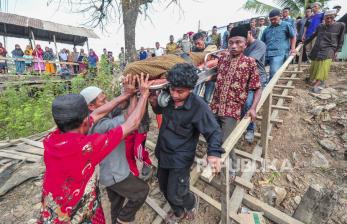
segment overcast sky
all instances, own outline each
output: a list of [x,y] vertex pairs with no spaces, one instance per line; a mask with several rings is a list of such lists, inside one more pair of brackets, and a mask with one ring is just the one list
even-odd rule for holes
[[[178,7],[173,6],[166,8],[165,0],[161,0],[162,3],[153,3],[150,12],[151,21],[141,16],[138,20],[136,31],[136,47],[138,50],[141,46],[148,47],[154,47],[154,42],[159,41],[163,47],[168,41],[170,33],[177,37],[181,37],[183,33],[197,30],[199,21],[202,29],[208,30],[214,25],[223,26],[230,22],[251,18],[258,15],[241,9],[246,0],[181,0],[181,6],[183,12],[178,9]],[[47,7],[47,0],[9,0],[8,12],[16,14],[40,19],[73,26],[82,26],[84,22],[88,19],[86,15],[71,12],[69,7],[66,4],[68,0],[61,0],[62,4],[58,9],[57,4],[51,4]],[[98,29],[93,29],[101,39],[90,39],[89,46],[95,50],[99,55],[104,47],[113,52],[118,54],[120,48],[124,43],[123,25],[116,20],[110,23],[107,27],[107,32],[102,32]],[[7,38],[7,49],[11,51],[15,43],[19,43],[24,48],[28,41],[24,39],[11,38]],[[347,13],[347,0],[333,0],[328,4],[331,7],[337,4],[342,6],[342,14]],[[58,48],[67,47],[71,49],[73,47],[58,43]],[[50,44],[40,41],[36,41],[44,47]],[[270,0],[262,0],[269,4],[275,4]],[[54,49],[52,42],[50,46]],[[1,37],[0,42],[4,41]],[[158,0],[153,1],[158,2]]]

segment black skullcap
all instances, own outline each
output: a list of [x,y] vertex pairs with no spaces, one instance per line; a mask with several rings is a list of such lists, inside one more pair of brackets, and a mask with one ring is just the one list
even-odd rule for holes
[[229,38],[237,36],[241,36],[242,37],[247,38],[248,34],[248,31],[250,31],[250,24],[243,24],[236,27],[233,27],[230,32]]
[[276,9],[273,9],[269,14],[269,18],[277,16],[280,16],[281,13],[280,10]]
[[65,124],[70,122],[74,122],[79,120],[83,120],[84,118],[88,116],[89,112],[87,104],[83,96],[79,94],[69,94],[65,95],[56,97],[52,104],[52,113],[53,117],[57,124],[58,123],[63,123]]

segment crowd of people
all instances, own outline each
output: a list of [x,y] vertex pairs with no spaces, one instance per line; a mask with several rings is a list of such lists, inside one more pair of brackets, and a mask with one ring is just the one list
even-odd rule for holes
[[[27,45],[24,51],[19,44],[15,44],[15,49],[10,52],[15,64],[15,71],[17,75],[21,75],[33,72],[37,73],[60,74],[62,77],[67,78],[87,71],[93,75],[96,75],[97,71],[97,63],[99,62],[99,58],[93,49],[90,49],[87,54],[82,47],[79,52],[75,46],[71,52],[65,48],[61,49],[56,55],[52,48],[46,47],[43,49],[40,44],[37,44],[34,49],[31,44]],[[8,63],[6,58],[9,54],[5,47],[0,42],[0,56],[2,57],[0,60],[0,74],[8,73]],[[103,49],[103,54],[101,55],[101,59],[110,66],[110,72],[113,73],[114,63],[114,59],[112,51],[107,51],[107,49]]]
[[[144,179],[152,174],[152,164],[145,146],[146,134],[149,128],[145,121],[149,103],[155,113],[161,117],[158,121],[159,133],[154,155],[158,160],[157,176],[160,189],[171,208],[165,219],[165,223],[177,223],[183,220],[193,220],[197,214],[199,199],[190,189],[190,171],[193,164],[199,136],[203,135],[207,143],[207,162],[215,175],[221,171],[221,155],[225,152],[222,145],[242,118],[250,117],[252,121],[245,136],[247,142],[252,143],[254,139],[256,111],[263,90],[289,55],[297,55],[296,46],[301,42],[305,43],[307,58],[311,60],[310,79],[316,92],[318,87],[328,76],[330,64],[336,53],[342,49],[345,24],[334,21],[338,12],[334,9],[320,13],[320,3],[316,2],[305,11],[305,18],[296,20],[290,17],[290,9],[272,10],[269,14],[268,23],[265,17],[250,20],[248,24],[229,24],[227,30],[219,35],[217,27],[213,27],[210,36],[206,32],[188,33],[183,35],[183,39],[176,43],[172,34],[165,50],[157,42],[153,50],[141,48],[138,55],[138,60],[143,60],[149,57],[159,57],[165,54],[180,54],[183,58],[191,52],[203,52],[210,46],[226,50],[218,56],[217,75],[204,83],[197,86],[198,74],[197,68],[190,63],[180,63],[175,65],[167,72],[166,79],[170,84],[168,90],[169,99],[166,105],[160,103],[161,92],[148,90],[154,81],[149,81],[149,76],[134,77],[130,74],[124,77],[122,94],[108,102],[104,91],[95,86],[86,87],[78,94],[70,94],[56,97],[52,105],[52,113],[57,129],[44,138],[44,159],[46,167],[43,184],[42,207],[39,223],[105,223],[98,186],[98,179],[106,188],[111,205],[111,215],[112,223],[133,223],[137,212],[145,202],[150,188]],[[119,56],[122,66],[126,65],[125,53],[123,48]],[[59,59],[68,61],[70,56],[63,50]],[[88,62],[94,64],[99,60],[95,54],[90,53],[94,58]],[[231,151],[232,166],[235,170],[235,153]],[[104,48],[104,55],[109,60],[113,60],[108,52]],[[96,167],[100,163],[100,176],[96,175]],[[138,170],[137,163],[143,163],[142,169]],[[266,64],[270,66],[269,75],[265,69]],[[79,59],[71,56],[71,60]]]

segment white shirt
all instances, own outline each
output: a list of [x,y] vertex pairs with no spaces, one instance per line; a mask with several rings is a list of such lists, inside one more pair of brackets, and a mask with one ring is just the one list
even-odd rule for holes
[[154,50],[155,56],[160,56],[164,55],[164,50],[161,48],[157,49],[157,48]]

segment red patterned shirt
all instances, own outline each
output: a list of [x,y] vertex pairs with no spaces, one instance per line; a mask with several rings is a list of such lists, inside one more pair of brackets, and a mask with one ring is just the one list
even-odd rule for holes
[[229,53],[221,57],[217,66],[218,70],[217,76],[216,87],[212,102],[211,103],[211,108],[214,113],[219,116],[231,117],[237,120],[241,119],[241,110],[247,98],[249,90],[255,90],[261,87],[260,78],[255,60],[242,54],[236,58],[231,58]]
[[44,140],[44,159],[46,170],[43,181],[42,208],[40,218],[38,223],[62,223],[66,224],[73,223],[83,223],[104,224],[105,220],[101,204],[98,183],[95,173],[95,167],[119,144],[123,137],[122,128],[119,126],[104,134],[98,134],[86,135],[70,132],[64,133],[57,129],[48,135]]

